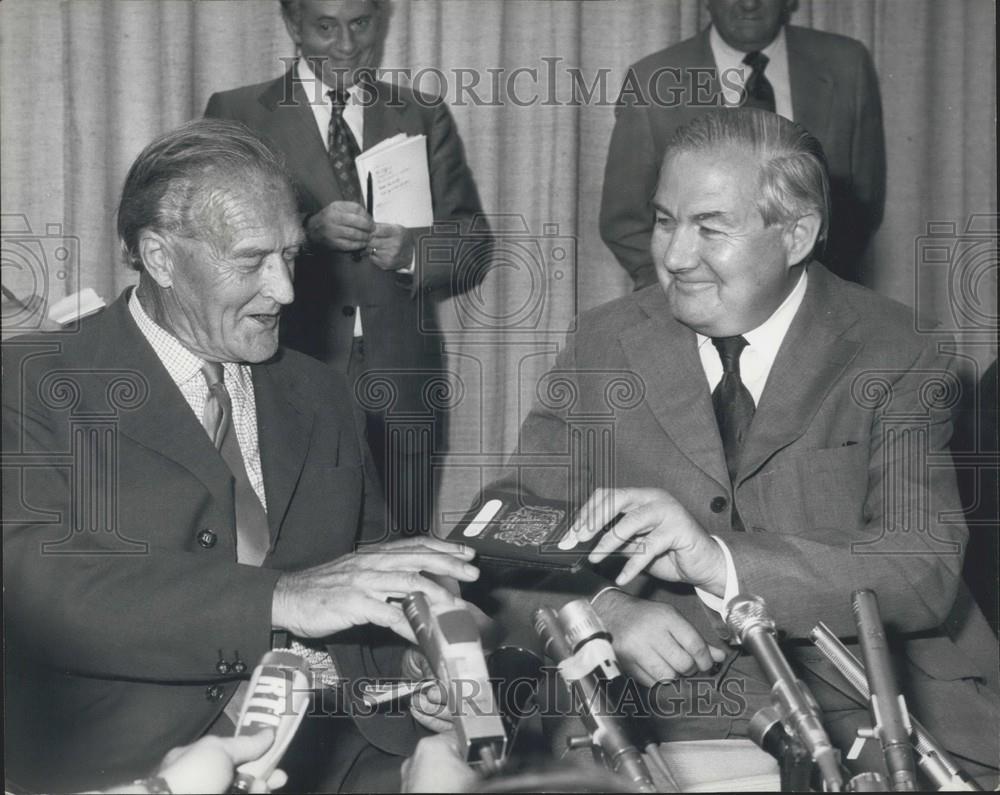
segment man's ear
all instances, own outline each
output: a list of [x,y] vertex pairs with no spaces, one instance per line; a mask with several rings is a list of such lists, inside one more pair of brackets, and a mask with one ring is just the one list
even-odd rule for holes
[[145,270],[158,286],[165,289],[173,286],[174,263],[165,239],[155,231],[144,229],[139,233],[138,250]]
[[794,266],[804,261],[814,249],[821,225],[819,214],[811,213],[800,217],[787,226],[784,233],[784,242],[788,259],[789,265]]

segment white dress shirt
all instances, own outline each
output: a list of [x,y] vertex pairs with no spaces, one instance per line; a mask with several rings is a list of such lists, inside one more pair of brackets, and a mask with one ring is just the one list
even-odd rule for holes
[[[807,284],[807,272],[803,271],[796,285],[782,303],[762,325],[742,335],[748,342],[739,359],[740,376],[757,406],[781,345],[805,295]],[[707,606],[724,616],[725,607],[731,599],[739,593],[738,577],[730,550],[720,537],[714,536],[725,556],[727,573],[724,593],[721,598],[696,587],[695,592]],[[698,334],[697,341],[699,356],[711,392],[723,377],[723,368],[719,353],[708,337]]]
[[[785,31],[783,25],[776,38],[760,52],[770,59],[763,73],[774,88],[776,113],[788,119],[793,120],[790,79]],[[709,38],[714,60],[720,76],[727,71],[731,78],[728,82],[737,84],[741,90],[753,69],[742,62],[747,53],[737,50],[726,43],[713,25],[710,30]],[[740,96],[723,87],[722,96],[726,105],[731,107],[739,104]]]
[[[356,84],[347,89],[348,97],[343,113],[343,117],[353,135],[360,151],[364,150],[364,100],[361,88]],[[309,88],[306,93],[325,148],[329,149],[329,127],[333,112],[332,103],[328,95],[328,88],[324,84],[319,91]],[[305,58],[300,57],[296,66],[298,79],[307,86],[319,81]],[[355,310],[354,337],[361,337],[363,333],[361,306],[356,306]],[[409,267],[398,269],[404,273],[413,273],[415,265],[415,251]]]
[[[136,292],[133,288],[128,305],[131,314],[141,332],[150,344],[197,419],[201,424],[208,395],[207,383],[201,371],[204,361],[182,345],[179,340],[152,320],[142,307]],[[254,386],[248,365],[227,362],[223,364],[225,385],[230,395],[232,406],[232,426],[235,431],[250,483],[265,510],[267,506],[260,458]]]

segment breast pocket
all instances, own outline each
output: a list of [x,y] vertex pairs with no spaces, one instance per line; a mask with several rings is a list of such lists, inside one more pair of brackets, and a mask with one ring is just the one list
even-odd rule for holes
[[826,535],[829,531],[852,532],[861,529],[866,524],[865,505],[868,488],[868,445],[853,444],[846,446],[798,451],[782,458],[752,480],[762,514],[766,519],[768,531],[799,535],[808,534]]

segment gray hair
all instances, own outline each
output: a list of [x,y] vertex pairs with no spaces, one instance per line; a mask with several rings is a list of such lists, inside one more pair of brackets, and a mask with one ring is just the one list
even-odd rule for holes
[[279,156],[242,124],[226,120],[204,119],[190,122],[155,139],[141,152],[132,165],[125,180],[117,213],[117,231],[125,263],[136,270],[144,270],[139,247],[140,234],[145,228],[194,238],[210,221],[206,212],[216,191],[256,176],[285,187],[294,198],[292,183]]
[[719,109],[705,114],[676,131],[666,146],[662,169],[672,157],[682,153],[713,152],[729,149],[748,153],[759,165],[759,174],[757,207],[766,225],[791,222],[808,213],[817,213],[821,222],[816,248],[820,247],[828,233],[830,221],[830,188],[826,159],[820,142],[803,127],[776,114],[753,108]]

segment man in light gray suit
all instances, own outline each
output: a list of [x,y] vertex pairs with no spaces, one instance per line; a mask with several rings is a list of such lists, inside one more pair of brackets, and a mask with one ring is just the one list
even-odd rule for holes
[[[850,600],[853,589],[875,588],[885,622],[896,640],[901,677],[911,711],[952,750],[990,766],[997,764],[997,695],[981,684],[985,676],[956,646],[942,627],[954,603],[966,537],[948,444],[957,380],[932,340],[914,333],[911,310],[837,277],[811,256],[829,226],[829,189],[819,143],[801,127],[773,113],[748,108],[709,112],[679,131],[668,145],[653,203],[656,212],[651,251],[659,283],[587,312],[538,393],[541,398],[526,420],[505,484],[546,498],[584,501],[571,532],[586,541],[616,515],[620,517],[590,554],[591,570],[493,586],[501,622],[517,631],[536,607],[588,596],[608,627],[626,672],[648,690],[648,706],[672,720],[658,722],[664,740],[745,736],[749,717],[769,700],[770,687],[751,657],[726,647],[722,619],[726,602],[739,591],[759,594],[789,641],[788,651],[825,711],[831,735],[845,753],[866,713],[837,674],[808,643],[809,630],[821,619],[840,636],[856,635]],[[725,656],[727,665],[699,680],[686,677],[711,671]],[[981,637],[980,644],[996,655],[995,638]],[[597,420],[608,427],[593,435]]]

